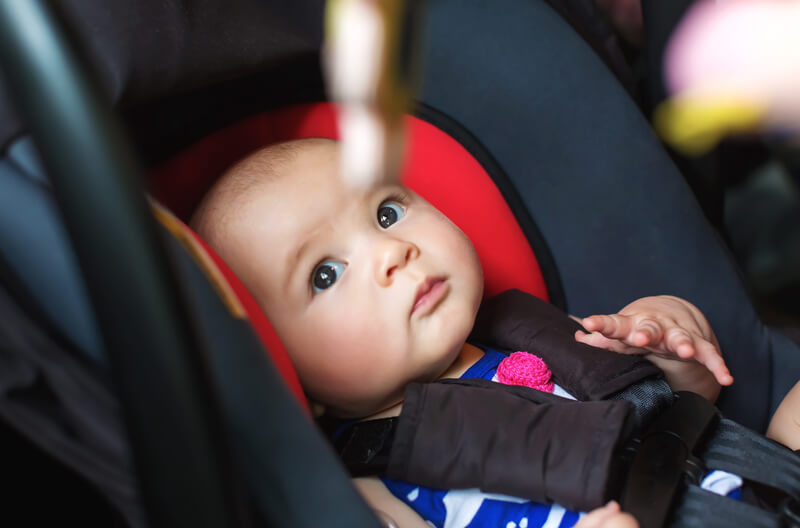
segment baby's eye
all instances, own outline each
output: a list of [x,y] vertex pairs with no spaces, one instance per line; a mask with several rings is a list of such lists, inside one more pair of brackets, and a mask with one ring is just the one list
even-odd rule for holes
[[379,207],[377,213],[377,219],[379,224],[382,228],[386,229],[398,221],[405,213],[404,208],[399,204],[392,202],[384,202]]
[[333,261],[325,261],[316,267],[312,273],[311,278],[311,282],[314,293],[318,293],[332,286],[342,275],[346,267],[344,263]]

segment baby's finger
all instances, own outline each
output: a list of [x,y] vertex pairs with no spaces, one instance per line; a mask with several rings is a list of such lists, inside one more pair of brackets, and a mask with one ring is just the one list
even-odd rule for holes
[[634,323],[630,317],[617,314],[611,315],[595,315],[585,318],[581,321],[584,328],[591,332],[598,332],[610,339],[623,339],[627,338],[633,329]]
[[683,359],[688,359],[694,357],[696,352],[694,342],[688,331],[678,327],[673,327],[666,331],[665,342],[667,350],[673,353]]
[[718,348],[706,340],[698,339],[695,346],[697,351],[696,360],[707,368],[714,376],[719,384],[725,386],[733,384],[733,378],[725,362],[720,353]]
[[635,327],[630,339],[630,344],[638,347],[642,347],[659,343],[663,337],[663,331],[662,327],[656,320],[645,318],[636,322]]
[[620,508],[618,502],[612,501],[603,506],[595,509],[582,516],[575,528],[600,528],[607,520],[620,512]]
[[574,528],[638,528],[639,525],[632,515],[622,512],[619,506],[614,500],[604,506],[596,509],[582,516]]

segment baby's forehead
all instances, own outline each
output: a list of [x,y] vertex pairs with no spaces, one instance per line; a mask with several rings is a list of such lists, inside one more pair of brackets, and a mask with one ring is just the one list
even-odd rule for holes
[[302,189],[309,184],[308,179],[332,178],[336,173],[337,163],[335,157],[329,153],[325,156],[323,151],[331,149],[315,144],[306,145],[301,143],[296,145],[267,147],[241,160],[231,168],[223,178],[225,186],[232,190],[229,194],[234,200],[233,205],[241,205],[255,198],[292,198]]
[[411,192],[402,184],[367,189],[350,187],[339,175],[338,143],[333,140],[300,140],[290,145],[288,150],[278,152],[280,159],[276,159],[275,153],[270,148],[258,153],[238,169],[245,172],[253,185],[245,187],[240,205],[247,208],[246,216],[261,221],[278,222],[286,227],[297,226],[299,220],[291,222],[286,217],[323,217],[337,214],[357,203],[373,202],[372,197],[387,194],[387,187],[406,194]]

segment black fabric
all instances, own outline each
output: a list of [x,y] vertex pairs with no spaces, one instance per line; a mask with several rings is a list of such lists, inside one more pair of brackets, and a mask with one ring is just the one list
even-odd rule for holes
[[729,528],[736,526],[751,528],[781,528],[785,526],[778,514],[767,511],[748,503],[731,499],[700,488],[695,485],[689,485],[684,493],[681,501],[667,526],[679,528]]
[[616,34],[603,15],[594,0],[546,0],[549,6],[562,16],[573,28],[592,48],[598,56],[613,73],[632,97],[638,98],[637,80],[623,52],[623,47]]
[[66,518],[74,526],[120,528],[129,528],[128,524],[115,507],[111,506],[100,491],[82,477],[41,449],[0,418],[0,485],[3,491],[2,502],[2,517],[4,526],[29,526],[34,527],[63,525]]
[[0,281],[8,275],[6,282],[12,289],[17,286],[26,291],[14,295],[15,299],[26,307],[35,307],[33,318],[42,325],[55,329],[79,351],[100,364],[106,364],[99,333],[73,249],[66,235],[59,210],[35,147],[31,138],[24,138],[11,145],[6,156],[0,158]]
[[353,477],[369,476],[384,473],[388,465],[399,418],[384,418],[353,423],[334,441],[335,447],[341,459]]
[[687,10],[694,4],[696,0],[673,0],[669,2],[662,2],[655,0],[642,0],[642,20],[644,28],[644,36],[645,76],[646,82],[645,105],[648,112],[652,112],[656,105],[666,98],[667,92],[663,74],[664,55],[670,38]]
[[585,510],[601,506],[616,492],[609,484],[609,477],[617,473],[615,453],[620,443],[629,433],[630,403],[622,401],[575,402],[525,387],[501,385],[487,380],[444,380],[429,384],[412,384],[407,388],[386,476],[433,488],[458,489],[480,486],[483,491],[501,493],[543,502],[556,502],[574,510]]
[[512,351],[521,350],[538,355],[547,363],[553,373],[553,380],[581,401],[604,400],[626,389],[631,385],[646,378],[662,376],[661,370],[646,359],[637,356],[623,355],[577,342],[574,337],[575,331],[583,328],[578,323],[556,308],[541,300],[517,290],[509,290],[484,301],[481,306],[469,340]]
[[[295,0],[291,2],[271,2],[263,0],[192,0],[141,0],[134,2],[115,0],[64,0],[53,4],[74,31],[75,41],[85,51],[109,99],[128,109],[171,95],[177,95],[259,71],[285,68],[286,64],[317,56],[322,38],[323,0]],[[25,129],[5,96],[0,82],[0,150]],[[191,111],[209,114],[232,101],[203,98],[204,106],[195,106]],[[272,75],[263,82],[262,98],[287,80],[286,75]],[[171,123],[176,114],[159,116],[152,113],[150,133],[161,134],[157,128],[158,120]],[[297,74],[309,80],[317,78],[318,58],[313,67]]]
[[647,378],[627,388],[611,397],[610,399],[621,399],[633,403],[634,407],[634,419],[637,431],[645,428],[653,417],[657,416],[671,405],[673,401],[673,394],[671,389],[665,379],[655,378]]
[[124,108],[124,116],[136,144],[146,164],[152,166],[164,161],[200,139],[228,125],[261,112],[294,104],[321,101],[325,99],[325,95],[319,57],[315,54],[307,53],[270,66],[266,70],[216,84],[200,87],[188,93],[180,93]]
[[[736,383],[724,389],[718,404],[725,415],[756,430],[764,431],[771,413],[771,372],[774,349],[785,349],[792,362],[782,366],[800,379],[800,347],[765,327],[757,315],[735,265],[721,240],[707,223],[690,190],[637,107],[589,47],[543,1],[499,0],[490,4],[457,0],[430,0],[427,5],[425,71],[420,101],[459,122],[489,151],[511,181],[549,247],[562,282],[569,312],[578,316],[615,312],[636,298],[665,292],[688,299],[706,315],[718,338]],[[789,386],[775,390],[785,394]]]
[[418,103],[415,108],[414,115],[432,124],[460,143],[489,175],[507,203],[536,257],[545,283],[550,303],[567,312],[566,300],[562,283],[550,249],[513,184],[489,151],[465,128],[448,116],[422,103]]
[[[10,296],[4,284],[0,281],[0,417],[21,435],[85,482],[109,503],[124,524],[134,528],[144,526],[144,516],[118,403],[112,391],[105,371],[89,363],[55,335],[49,334],[23,312]],[[47,473],[40,478],[50,478]]]

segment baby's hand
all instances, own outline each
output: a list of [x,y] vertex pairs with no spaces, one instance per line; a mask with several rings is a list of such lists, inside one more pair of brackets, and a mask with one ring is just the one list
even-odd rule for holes
[[582,517],[573,528],[638,528],[638,524],[634,517],[627,513],[621,512],[619,504],[613,500],[604,506],[591,511]]
[[595,315],[582,319],[581,323],[591,334],[577,331],[575,335],[576,340],[594,346],[628,354],[651,354],[672,360],[695,361],[705,366],[720,385],[731,385],[733,379],[722,357],[717,340],[706,319],[694,305],[680,298],[664,295],[639,299],[624,307],[619,313],[611,315]]

